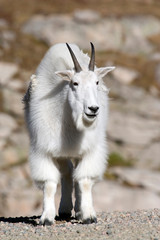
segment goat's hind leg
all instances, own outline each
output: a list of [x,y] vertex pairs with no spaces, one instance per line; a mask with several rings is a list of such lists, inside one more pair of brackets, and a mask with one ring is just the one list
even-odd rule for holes
[[59,164],[61,173],[62,174],[61,181],[61,199],[59,209],[59,217],[62,219],[68,219],[71,217],[72,213],[73,203],[72,205],[72,200],[73,182],[72,176],[73,170],[73,166],[71,161],[66,159],[64,160],[60,160]]

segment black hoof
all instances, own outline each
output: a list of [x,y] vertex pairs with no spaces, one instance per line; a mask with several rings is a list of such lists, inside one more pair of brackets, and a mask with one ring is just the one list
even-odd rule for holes
[[48,219],[45,219],[43,223],[41,220],[39,224],[45,226],[50,226],[54,223]]
[[97,223],[97,218],[95,217],[93,218],[88,218],[83,220],[83,224],[88,224]]
[[79,212],[75,214],[75,219],[79,221],[80,220],[82,219],[82,216],[80,212]]

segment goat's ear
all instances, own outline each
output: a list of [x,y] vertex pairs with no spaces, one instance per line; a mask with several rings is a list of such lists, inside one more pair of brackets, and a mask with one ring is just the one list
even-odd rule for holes
[[95,73],[100,77],[103,78],[106,74],[107,76],[107,73],[115,69],[115,67],[113,66],[111,67],[103,67],[95,69]]
[[56,71],[55,74],[59,76],[64,80],[69,81],[71,81],[72,77],[73,79],[74,71],[68,70],[64,70],[66,71]]

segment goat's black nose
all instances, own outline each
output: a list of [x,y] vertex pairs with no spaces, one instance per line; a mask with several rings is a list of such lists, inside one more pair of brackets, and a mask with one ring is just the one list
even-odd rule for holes
[[99,107],[97,106],[92,106],[87,108],[89,109],[94,113],[96,113],[99,109]]

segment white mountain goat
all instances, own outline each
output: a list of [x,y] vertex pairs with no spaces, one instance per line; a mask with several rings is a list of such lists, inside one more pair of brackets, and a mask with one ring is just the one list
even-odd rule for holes
[[50,48],[44,57],[31,81],[27,92],[24,98],[25,106],[25,115],[30,137],[30,157],[29,155],[31,173],[34,180],[44,193],[43,212],[40,221],[41,224],[48,225],[53,224],[56,214],[54,198],[59,180],[61,179],[62,188],[61,186],[62,193],[59,210],[59,217],[66,218],[70,216],[73,207],[72,200],[72,196],[73,184],[75,188],[75,217],[82,220],[85,223],[89,224],[97,221],[95,212],[92,201],[92,189],[94,182],[101,178],[105,170],[107,159],[107,154],[106,131],[108,104],[107,89],[103,82],[102,78],[110,71],[114,69],[114,67],[95,68],[95,52],[93,44],[91,42],[91,59],[85,54],[74,44],[57,44]]

